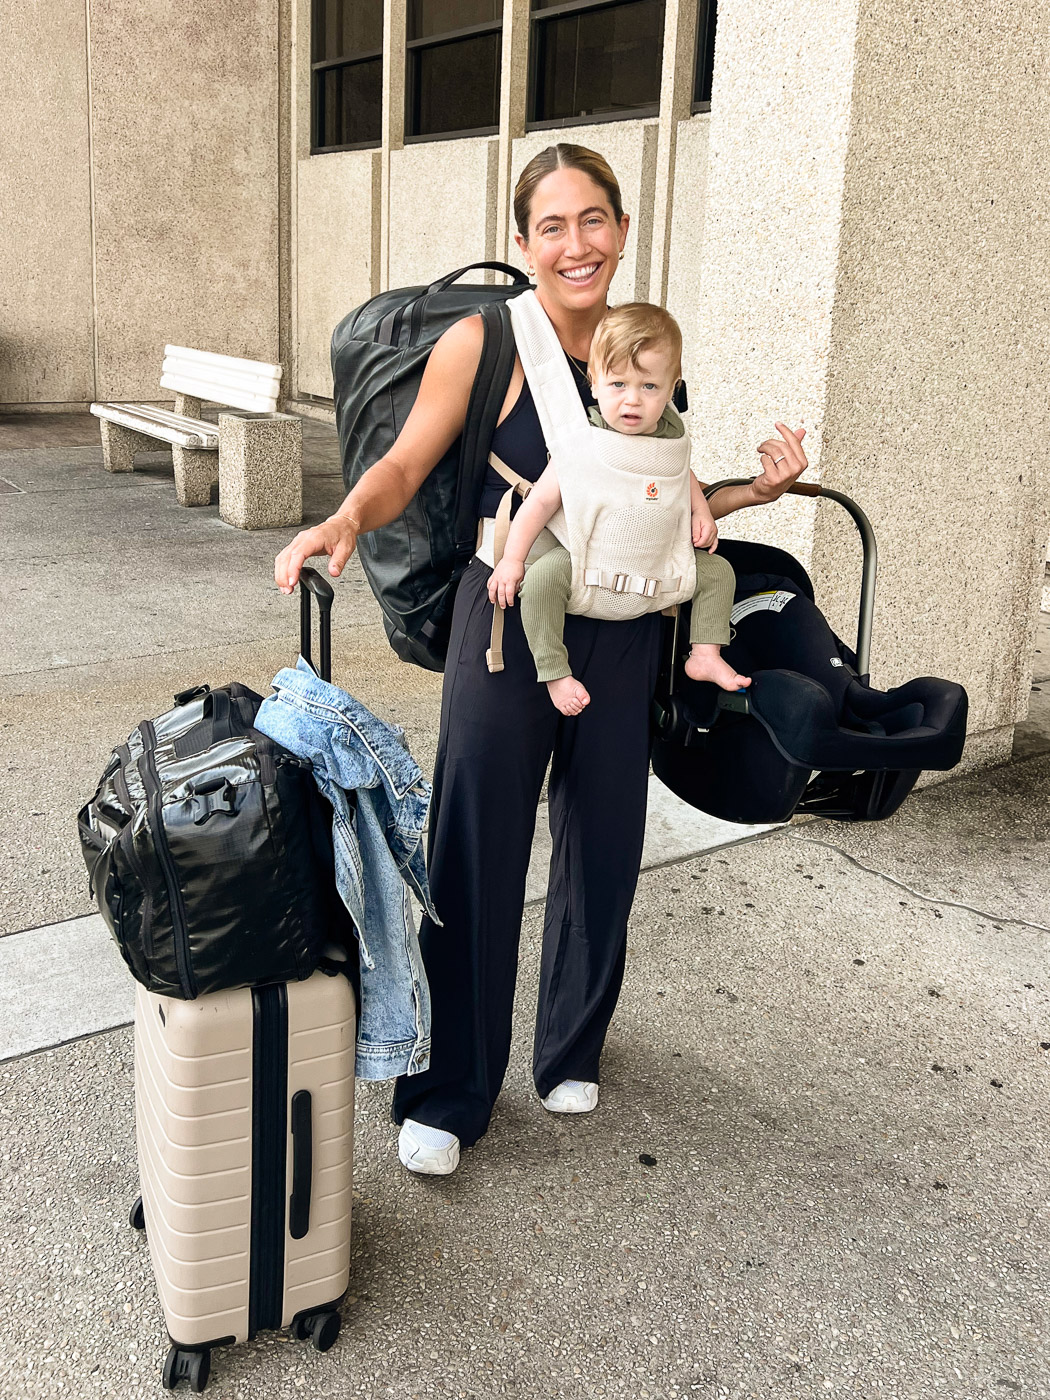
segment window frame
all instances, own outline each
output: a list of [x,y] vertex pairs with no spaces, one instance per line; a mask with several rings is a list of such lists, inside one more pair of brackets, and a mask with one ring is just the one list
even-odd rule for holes
[[697,0],[698,10],[693,64],[692,95],[690,107],[690,114],[707,113],[711,111],[711,99],[696,100],[697,81],[702,61],[705,67],[713,56],[715,33],[717,26],[717,0]]
[[[559,3],[539,8],[530,3],[528,45],[528,64],[526,112],[534,111],[537,104],[539,78],[538,63],[540,46],[536,39],[537,26],[551,19],[605,9],[620,8],[636,0],[563,0]],[[649,119],[660,116],[659,95],[655,103],[606,114],[594,114],[577,117],[535,119],[526,115],[525,133],[567,127],[603,124],[610,122]]]
[[310,89],[310,129],[311,139],[310,156],[314,155],[379,148],[382,144],[382,121],[380,125],[380,133],[377,139],[352,143],[322,146],[318,144],[320,110],[318,74],[334,69],[346,69],[383,58],[384,50],[382,46],[378,49],[360,50],[347,56],[315,62],[311,61]]
[[[405,39],[405,104],[403,140],[406,145],[445,140],[497,135],[499,131],[498,114],[496,124],[431,133],[416,134],[413,130],[417,123],[419,102],[418,81],[419,68],[412,59],[415,54],[445,46],[470,38],[496,33],[500,35],[500,53],[502,58],[503,15],[497,19],[415,39]],[[497,78],[497,109],[502,75],[502,61]]]

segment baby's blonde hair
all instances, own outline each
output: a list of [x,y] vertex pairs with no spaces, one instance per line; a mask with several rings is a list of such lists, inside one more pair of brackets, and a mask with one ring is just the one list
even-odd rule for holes
[[639,302],[624,304],[610,309],[599,323],[592,338],[588,363],[588,374],[592,382],[598,373],[626,363],[637,369],[638,357],[654,347],[669,350],[676,381],[681,378],[682,335],[678,324],[672,315],[663,308],[654,304]]

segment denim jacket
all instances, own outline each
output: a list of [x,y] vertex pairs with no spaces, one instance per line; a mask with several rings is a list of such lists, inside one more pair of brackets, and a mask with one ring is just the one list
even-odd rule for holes
[[[258,730],[312,764],[317,785],[332,807],[336,881],[358,933],[361,1001],[356,1052],[356,1077],[373,1081],[422,1072],[428,1067],[430,1050],[430,999],[411,908],[409,888],[413,889],[427,913],[438,923],[430,898],[421,839],[432,790],[408,750],[401,729],[384,723],[346,692],[318,678],[312,667],[300,656],[296,669],[283,668],[273,680],[275,693],[263,701],[254,724]],[[347,795],[356,793],[356,809]]]

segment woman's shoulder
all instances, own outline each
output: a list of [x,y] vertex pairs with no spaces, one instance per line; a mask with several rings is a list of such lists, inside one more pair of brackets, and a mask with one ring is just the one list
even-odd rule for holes
[[474,314],[457,321],[447,328],[434,344],[431,357],[435,356],[451,365],[458,361],[469,367],[471,374],[475,372],[481,356],[484,334],[481,314]]

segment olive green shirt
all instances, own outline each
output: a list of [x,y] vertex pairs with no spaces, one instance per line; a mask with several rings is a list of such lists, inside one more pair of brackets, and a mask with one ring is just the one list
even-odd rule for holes
[[[657,438],[677,439],[683,436],[685,431],[681,420],[669,404],[665,409],[654,430],[647,434],[642,435]],[[598,408],[593,406],[588,409],[588,419],[593,426],[615,431],[603,418]]]

